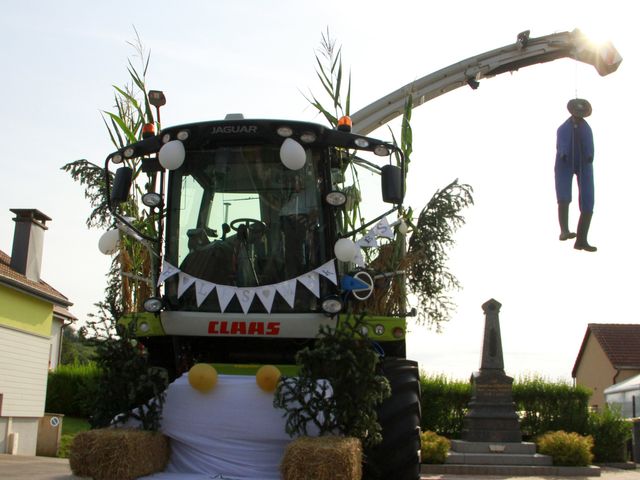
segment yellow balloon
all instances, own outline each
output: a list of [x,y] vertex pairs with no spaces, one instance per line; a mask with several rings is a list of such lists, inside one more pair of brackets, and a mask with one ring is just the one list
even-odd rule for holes
[[217,383],[218,375],[216,370],[212,365],[201,363],[192,366],[188,374],[188,381],[193,388],[203,393],[207,392],[214,388]]
[[272,365],[264,365],[257,371],[256,376],[256,383],[263,391],[267,392],[271,392],[275,391],[277,385],[280,378],[281,374],[280,370],[276,367]]

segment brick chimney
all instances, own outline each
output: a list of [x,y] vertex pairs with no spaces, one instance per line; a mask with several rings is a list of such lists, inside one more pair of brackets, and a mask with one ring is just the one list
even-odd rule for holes
[[36,282],[40,280],[43,249],[43,239],[45,230],[47,230],[46,223],[52,219],[38,210],[34,209],[11,209],[9,210],[17,216],[13,219],[16,223],[11,258],[11,268],[31,280]]

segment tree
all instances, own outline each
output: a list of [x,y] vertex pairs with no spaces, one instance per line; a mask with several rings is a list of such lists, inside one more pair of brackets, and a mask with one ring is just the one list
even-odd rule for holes
[[[97,354],[96,362],[102,373],[95,401],[94,414],[90,420],[93,428],[108,426],[118,415],[118,420],[123,422],[132,417],[139,419],[142,429],[158,429],[168,376],[164,371],[149,366],[146,348],[134,338],[128,328],[117,322],[124,314],[142,310],[142,302],[150,296],[150,273],[153,267],[148,249],[136,240],[121,234],[118,255],[114,257],[108,273],[104,299],[96,304],[97,313],[89,315],[90,320],[81,333],[88,337]],[[114,86],[114,111],[104,111],[102,117],[113,145],[120,149],[141,139],[144,124],[156,123],[146,93],[146,79],[150,58],[136,30],[136,41],[128,43],[134,48],[139,63],[137,67],[129,58],[127,67],[131,82],[122,87]],[[88,228],[106,228],[116,221],[108,205],[106,176],[113,177],[112,173],[84,158],[64,165],[62,169],[83,186],[85,195],[93,209],[86,221]],[[143,178],[140,159],[125,159],[123,165],[132,169],[132,190],[127,201],[116,207],[121,215],[129,218],[133,226],[151,237],[156,235],[154,218],[144,209],[140,208],[140,199],[143,193],[154,189],[156,181],[155,174],[150,174]]]

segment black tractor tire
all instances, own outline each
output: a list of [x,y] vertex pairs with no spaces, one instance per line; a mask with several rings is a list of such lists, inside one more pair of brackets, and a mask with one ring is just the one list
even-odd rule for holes
[[383,442],[373,447],[364,450],[363,479],[368,480],[418,480],[420,476],[420,427],[421,411],[419,370],[417,362],[399,358],[384,358],[381,363],[381,369],[391,386],[391,396],[382,403],[378,409],[378,420],[382,428]]

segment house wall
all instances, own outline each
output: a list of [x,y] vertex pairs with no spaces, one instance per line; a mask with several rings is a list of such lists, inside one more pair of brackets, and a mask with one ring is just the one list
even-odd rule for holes
[[0,285],[0,324],[5,326],[35,334],[48,337],[51,332],[51,324],[53,316],[53,305],[49,302],[44,301],[10,288]]
[[44,413],[50,345],[50,338],[53,305],[39,300],[14,290],[0,286],[0,392],[2,399],[0,414],[0,453],[5,453],[8,446],[9,433],[17,432],[19,436],[17,453],[23,455],[35,455],[37,436],[38,420]]
[[589,401],[590,406],[600,409],[605,405],[603,390],[615,383],[614,378],[617,372],[611,364],[607,356],[594,335],[589,335],[580,363],[576,372],[576,384],[584,386],[592,390],[592,395]]

